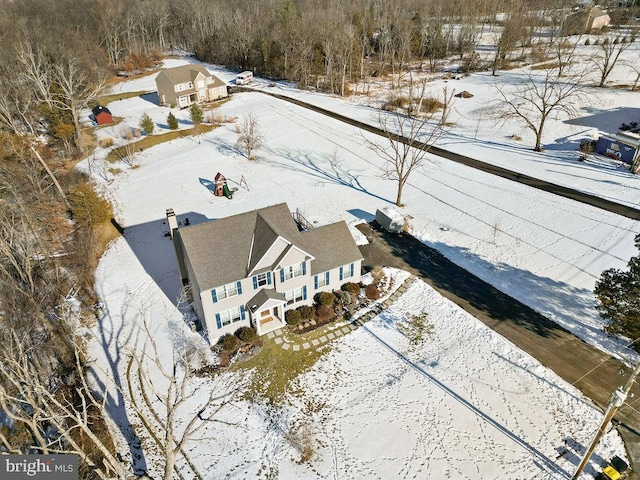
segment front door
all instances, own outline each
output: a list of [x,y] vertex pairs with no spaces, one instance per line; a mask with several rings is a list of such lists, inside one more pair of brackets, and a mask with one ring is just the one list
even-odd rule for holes
[[261,326],[273,320],[273,316],[272,309],[266,309],[268,310],[261,311],[259,321]]

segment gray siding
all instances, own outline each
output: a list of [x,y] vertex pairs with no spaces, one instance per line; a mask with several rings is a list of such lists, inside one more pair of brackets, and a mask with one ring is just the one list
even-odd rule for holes
[[174,85],[173,84],[162,71],[156,76],[156,83],[158,94],[159,100],[161,104],[174,105],[178,105],[178,103]]

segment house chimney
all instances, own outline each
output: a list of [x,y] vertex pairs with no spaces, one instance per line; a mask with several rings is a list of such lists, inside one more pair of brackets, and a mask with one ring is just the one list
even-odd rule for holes
[[173,209],[169,208],[170,209],[166,209],[166,214],[169,231],[171,237],[173,240],[175,230],[179,229],[178,228],[178,223],[177,218]]

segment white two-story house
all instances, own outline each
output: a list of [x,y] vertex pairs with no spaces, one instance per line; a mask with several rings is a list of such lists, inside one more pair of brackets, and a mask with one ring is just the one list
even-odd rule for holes
[[226,84],[206,70],[202,64],[190,64],[172,68],[163,69],[155,78],[160,105],[174,105],[180,108],[184,108],[193,104],[217,100],[228,96]]
[[345,282],[360,282],[362,256],[345,222],[343,221],[301,232],[285,203],[249,212],[180,228],[172,209],[167,210],[168,223],[173,239],[183,284],[187,289],[193,307],[211,343],[243,326],[254,326],[259,336],[285,326],[285,311],[304,305],[311,305],[317,292],[338,290]]

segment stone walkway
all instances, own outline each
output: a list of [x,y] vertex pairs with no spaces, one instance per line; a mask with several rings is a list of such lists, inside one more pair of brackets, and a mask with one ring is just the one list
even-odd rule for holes
[[412,275],[407,278],[394,290],[392,294],[385,298],[377,301],[372,305],[361,310],[346,324],[331,331],[313,340],[307,341],[298,335],[294,334],[290,334],[285,338],[283,329],[268,333],[267,338],[271,339],[285,350],[299,351],[322,346],[330,341],[343,336],[356,329],[370,320],[389,307],[403,294],[416,279],[416,277]]

